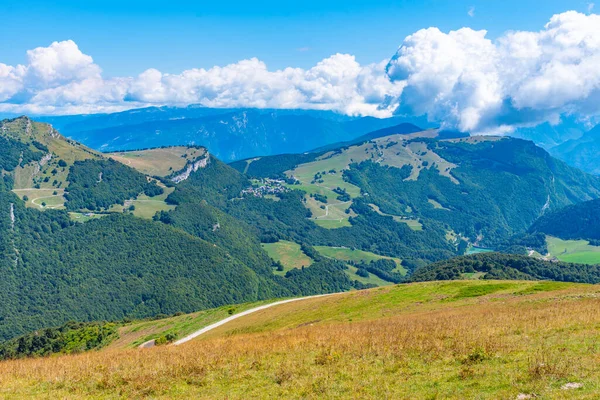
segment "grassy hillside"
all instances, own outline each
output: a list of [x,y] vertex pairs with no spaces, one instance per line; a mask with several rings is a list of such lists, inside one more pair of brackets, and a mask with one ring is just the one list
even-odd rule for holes
[[0,362],[0,388],[6,396],[78,398],[104,397],[203,398],[415,398],[489,399],[508,398],[594,398],[600,389],[600,377],[597,367],[599,333],[594,328],[600,321],[597,297],[600,293],[596,286],[541,282],[467,281],[402,285],[337,295],[282,305],[238,319],[182,346],[161,346],[143,351],[114,349],[80,355]]
[[0,135],[25,144],[35,148],[35,143],[43,146],[44,157],[36,161],[22,163],[14,170],[15,189],[48,189],[65,188],[67,184],[68,168],[76,161],[102,158],[101,154],[78,143],[64,137],[49,124],[36,122],[26,117],[21,117],[16,119],[0,121]]
[[415,129],[403,134],[394,134],[381,137],[374,135],[371,141],[365,139],[352,146],[339,148],[320,155],[313,161],[298,165],[285,172],[288,177],[297,181],[290,187],[301,190],[306,191],[305,203],[312,213],[313,220],[319,225],[329,229],[350,226],[349,218],[357,215],[352,208],[352,200],[362,195],[360,187],[349,182],[345,175],[345,171],[350,169],[350,164],[373,161],[387,167],[410,167],[412,172],[406,179],[413,180],[418,179],[421,169],[429,169],[437,165],[441,174],[456,182],[450,172],[456,165],[446,162],[433,151],[429,151],[425,143],[412,140],[419,137],[432,138],[438,136],[436,131],[419,132]]
[[169,175],[184,168],[187,162],[190,162],[205,154],[205,149],[200,147],[186,146],[175,146],[171,147],[157,148],[143,150],[106,153],[105,155],[137,170],[147,175],[164,177]]
[[[351,240],[339,241],[332,239],[357,231],[366,219],[370,226],[361,233],[370,236],[375,222],[385,231],[403,229],[393,224],[409,227],[415,234],[402,234],[400,239],[389,239],[393,242],[415,242],[421,230],[438,250],[445,246],[439,240],[445,240],[454,253],[462,253],[470,244],[478,247],[499,248],[512,236],[525,233],[533,222],[542,215],[570,204],[595,198],[600,195],[600,179],[567,166],[530,142],[502,137],[449,137],[443,132],[429,131],[383,136],[376,135],[367,141],[332,147],[313,153],[261,157],[231,164],[240,172],[259,179],[268,177],[284,179],[289,190],[302,192],[302,204],[307,211],[307,217],[317,225],[332,232],[326,235],[312,229],[311,239],[301,239],[315,245],[336,245],[357,248],[403,259],[416,258],[405,250],[385,251],[377,238],[371,237],[371,243],[377,243],[377,248],[352,244]],[[418,259],[432,260],[431,256],[424,257],[425,251],[422,247]]]
[[217,322],[237,313],[274,301],[275,300],[263,300],[263,301],[233,305],[226,305],[221,307],[209,309],[189,314],[178,315],[166,318],[157,318],[145,321],[139,321],[123,324],[118,329],[118,337],[107,346],[108,350],[114,349],[135,348],[144,343],[151,340],[160,338],[170,334],[177,338],[181,338],[213,323]]

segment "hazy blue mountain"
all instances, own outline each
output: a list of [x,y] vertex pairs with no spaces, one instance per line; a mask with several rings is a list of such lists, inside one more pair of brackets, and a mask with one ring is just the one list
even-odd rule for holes
[[[68,135],[76,132],[101,129],[113,127],[140,124],[145,122],[200,118],[210,116],[253,110],[259,112],[268,113],[276,110],[266,109],[231,108],[210,108],[199,105],[192,105],[185,107],[171,107],[167,106],[133,109],[115,113],[103,114],[56,116],[41,116],[34,119],[44,122],[51,123],[55,128]],[[339,121],[346,121],[354,119],[348,116],[330,111],[308,110],[278,110],[278,111],[287,115],[308,115],[313,117]]]
[[547,122],[538,125],[534,127],[519,128],[510,135],[519,138],[533,141],[539,146],[547,150],[571,140],[575,140],[583,136],[589,128],[581,121],[574,117],[564,116],[559,124],[553,125]]
[[600,125],[598,125],[579,138],[567,141],[558,146],[551,148],[550,153],[554,156],[563,160],[571,165],[589,173],[600,174]]
[[[225,161],[231,161],[250,157],[293,152],[303,152],[332,143],[353,139],[368,132],[396,125],[405,120],[399,117],[380,119],[370,117],[360,118],[353,118],[330,112],[293,110],[264,110],[250,109],[230,110],[198,108],[188,108],[181,118],[182,109],[164,108],[138,110],[139,115],[131,111],[124,114],[99,116],[88,119],[81,117],[72,117],[74,122],[68,123],[59,120],[57,125],[64,134],[90,147],[103,151],[128,150],[164,146],[193,144],[207,147],[211,153]],[[116,124],[105,128],[83,130],[83,128],[110,124]],[[205,114],[191,119],[187,116]],[[141,123],[130,123],[141,120],[147,120]],[[56,123],[55,118],[46,120]]]

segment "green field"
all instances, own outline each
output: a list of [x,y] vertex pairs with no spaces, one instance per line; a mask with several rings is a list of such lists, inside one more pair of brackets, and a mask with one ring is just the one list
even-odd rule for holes
[[[20,166],[16,168],[14,174],[15,180],[14,189],[26,189],[36,187],[37,184],[41,189],[64,188],[68,185],[67,178],[69,171],[69,167],[76,161],[94,158],[100,158],[101,154],[93,150],[60,135],[51,129],[50,125],[43,123],[31,122],[31,134],[28,135],[23,132],[15,132],[15,135],[21,140],[35,140],[47,146],[49,151],[52,155],[50,159],[45,158],[39,162],[32,162],[24,166]],[[59,160],[66,162],[67,166],[62,167],[58,165]]]
[[345,272],[352,281],[356,280],[364,284],[373,284],[379,286],[388,286],[393,284],[382,279],[371,273],[370,272],[367,278],[360,276],[356,274],[358,268],[348,264],[348,268]]
[[381,259],[389,259],[394,261],[397,266],[395,271],[404,275],[407,271],[401,264],[401,260],[397,258],[382,256],[370,252],[354,249],[339,247],[315,246],[315,249],[321,254],[326,257],[333,258],[343,261],[363,262],[367,263]]
[[377,205],[373,204],[368,204],[372,209],[380,215],[385,216],[391,216],[395,222],[407,224],[411,229],[417,231],[421,231],[423,228],[423,224],[416,219],[407,218],[390,214],[383,213]]
[[584,240],[562,240],[558,238],[547,236],[547,245],[550,256],[555,257],[560,260],[566,262],[589,264],[600,264],[600,247],[590,245],[588,241]]
[[24,196],[27,196],[26,206],[41,210],[48,209],[63,209],[65,200],[63,196],[64,194],[64,189],[39,189],[29,188],[27,189],[15,189],[12,191],[20,197],[18,198],[24,199]]
[[300,268],[304,266],[306,267],[311,265],[313,261],[312,259],[302,252],[300,244],[288,241],[280,241],[275,243],[263,243],[262,245],[266,252],[273,260],[281,262],[284,267],[284,271],[273,271],[277,274],[283,276],[288,271],[295,268]]
[[169,211],[175,209],[175,206],[167,204],[165,200],[175,189],[174,187],[167,187],[160,182],[156,181],[159,186],[164,190],[163,194],[152,197],[148,197],[147,195],[143,194],[138,195],[135,199],[125,201],[124,206],[116,204],[110,207],[109,212],[123,212],[127,210],[132,206],[134,206],[133,215],[140,218],[148,219],[152,219],[157,212],[164,211]]
[[82,223],[85,222],[89,221],[93,219],[98,219],[108,215],[108,214],[85,213],[77,212],[69,212],[69,216],[71,220]]

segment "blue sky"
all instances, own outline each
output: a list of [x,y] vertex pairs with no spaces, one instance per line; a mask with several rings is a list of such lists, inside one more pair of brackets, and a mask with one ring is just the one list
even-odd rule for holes
[[[326,57],[339,52],[353,54],[362,65],[390,58],[406,36],[422,28],[436,26],[445,31],[467,26],[477,29],[488,29],[490,38],[497,37],[507,30],[540,30],[552,15],[571,9],[586,12],[589,1],[541,0],[514,0],[494,1],[458,0],[448,1],[434,0],[412,1],[401,0],[341,1],[314,0],[294,1],[152,1],[125,1],[105,0],[78,1],[66,0],[54,1],[1,0],[2,23],[0,27],[0,62],[11,65],[25,63],[25,50],[48,45],[52,42],[71,39],[102,68],[105,77],[135,75],[151,67],[169,73],[177,73],[187,69],[234,63],[241,59],[256,57],[265,62],[270,70],[290,66],[307,68]],[[468,14],[472,8],[474,16]]]
[[185,106],[196,103],[209,107],[285,108],[331,110],[349,115],[384,117],[395,115],[427,116],[432,123],[475,133],[505,133],[546,122],[558,124],[566,115],[588,125],[600,119],[600,16],[590,0],[507,0],[499,1],[467,0],[385,0],[224,1],[197,2],[138,0],[68,1],[0,0],[0,113],[37,115],[112,112],[147,106]]

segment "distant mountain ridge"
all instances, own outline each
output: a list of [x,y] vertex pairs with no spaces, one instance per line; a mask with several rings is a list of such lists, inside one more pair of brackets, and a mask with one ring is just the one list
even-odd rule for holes
[[[191,105],[186,107],[166,106],[148,107],[104,114],[51,116],[36,116],[34,120],[50,123],[64,135],[100,151],[134,150],[163,146],[195,144],[208,147],[211,152],[226,162],[252,157],[288,153],[298,153],[331,148],[332,143],[345,142],[349,144],[360,135],[408,122],[424,129],[436,128],[444,123],[429,121],[426,116],[397,116],[385,119],[366,117],[355,117],[325,110],[234,108],[210,108],[199,105]],[[558,123],[544,122],[532,127],[520,127],[508,135],[513,137],[533,141],[556,157],[571,165],[590,173],[600,174],[600,163],[595,160],[600,145],[596,144],[587,122],[570,115],[563,115]],[[200,123],[176,123],[170,128],[168,122],[182,120],[199,120],[224,115],[224,122],[244,112],[265,116],[272,115],[301,117],[293,125],[297,128],[303,127],[302,118],[308,118],[302,135],[306,145],[294,141],[294,129],[279,125],[267,118],[261,121],[254,120],[247,127],[238,127],[236,132]],[[244,143],[237,146],[227,144],[215,149],[216,137],[221,137],[226,141],[238,140]],[[279,130],[283,135],[264,135],[269,130]],[[147,123],[160,123],[160,128],[155,129]],[[308,120],[321,120],[323,125],[312,123]],[[16,115],[0,114],[4,117],[16,117]]]
[[379,138],[396,134],[408,134],[420,132],[425,130],[415,125],[410,123],[402,123],[400,124],[384,128],[371,132],[367,133],[354,139],[347,141],[329,144],[313,150],[310,152],[319,152],[351,146]]
[[384,128],[410,122],[425,128],[432,126],[425,118],[394,117],[383,119],[368,117],[353,117],[329,111],[307,110],[251,109],[247,108],[229,109],[208,108],[197,106],[182,107],[152,107],[111,114],[41,117],[36,120],[50,123],[67,136],[92,148],[102,151],[134,150],[164,146],[187,145],[200,145],[208,148],[210,152],[226,162],[252,157],[294,152],[303,152],[333,143],[350,140],[362,135]]
[[579,138],[570,140],[550,149],[551,154],[586,172],[596,174],[600,174],[600,126],[599,124]]

